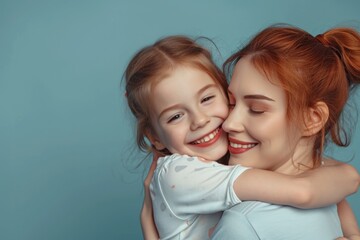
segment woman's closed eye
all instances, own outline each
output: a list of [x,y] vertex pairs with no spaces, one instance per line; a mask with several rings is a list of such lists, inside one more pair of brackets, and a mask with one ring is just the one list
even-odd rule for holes
[[249,103],[248,106],[248,110],[250,114],[257,115],[262,114],[269,110],[269,106],[268,105],[261,102],[254,101],[254,102]]
[[261,114],[265,112],[265,110],[260,108],[249,108],[249,112],[252,114]]

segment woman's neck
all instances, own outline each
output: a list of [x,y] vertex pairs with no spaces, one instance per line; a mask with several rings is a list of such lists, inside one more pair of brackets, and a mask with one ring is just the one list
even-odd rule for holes
[[311,140],[304,138],[299,141],[298,145],[297,145],[293,155],[289,160],[280,166],[273,170],[280,173],[291,175],[296,175],[312,169],[318,166],[314,166],[313,155],[313,148],[314,144]]

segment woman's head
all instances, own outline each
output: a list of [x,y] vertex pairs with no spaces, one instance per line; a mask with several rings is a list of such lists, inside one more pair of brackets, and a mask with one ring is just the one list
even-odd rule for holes
[[[346,145],[346,137],[341,133],[340,116],[348,98],[349,90],[355,83],[359,83],[360,75],[360,40],[359,33],[354,30],[347,28],[333,29],[315,37],[298,28],[286,26],[276,26],[267,28],[258,34],[243,48],[231,56],[224,64],[226,70],[231,71],[237,64],[239,60],[246,57],[254,68],[272,83],[282,88],[285,94],[287,107],[286,118],[300,129],[305,127],[304,136],[313,138],[314,144],[312,151],[315,165],[320,158],[323,148],[325,135],[329,133],[333,141],[338,145],[342,146]],[[321,127],[314,128],[310,121],[315,117],[320,119]]]
[[[159,101],[155,101],[159,96],[153,92],[163,87],[163,81],[170,81],[174,82],[173,88],[166,89],[168,93],[174,93],[171,97],[176,93],[185,93],[188,89],[181,89],[177,88],[176,81],[177,77],[181,77],[181,70],[188,69],[192,69],[190,75],[199,74],[203,74],[202,77],[207,78],[212,82],[217,90],[224,96],[227,86],[226,78],[221,71],[212,60],[210,52],[190,38],[183,36],[172,36],[160,40],[150,46],[146,47],[141,50],[133,57],[128,66],[125,73],[127,101],[130,108],[137,120],[137,143],[141,150],[148,151],[151,149],[146,140],[147,136],[154,145],[153,139],[157,137],[159,128],[155,129],[158,119],[154,110],[154,104],[158,106]],[[157,147],[155,141],[155,146],[159,151],[165,143],[162,143]],[[194,83],[199,80],[193,78]],[[192,85],[186,87],[191,89]],[[163,149],[168,153],[167,149]],[[226,103],[226,99],[223,99]],[[163,101],[162,103],[168,103]],[[162,107],[166,106],[162,104]]]

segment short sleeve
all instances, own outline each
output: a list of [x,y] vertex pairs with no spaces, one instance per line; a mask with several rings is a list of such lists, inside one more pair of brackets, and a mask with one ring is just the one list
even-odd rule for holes
[[152,184],[152,188],[163,198],[167,208],[178,218],[186,218],[190,215],[197,214],[207,214],[222,211],[240,202],[233,189],[233,185],[236,178],[248,168],[239,165],[233,166],[228,166],[222,165],[214,161],[205,161],[195,157],[175,154],[162,160],[155,172]]

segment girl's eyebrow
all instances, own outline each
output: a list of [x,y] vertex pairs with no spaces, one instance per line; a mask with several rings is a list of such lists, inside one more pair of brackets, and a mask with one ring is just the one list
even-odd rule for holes
[[274,99],[267,97],[263,95],[246,95],[245,94],[244,99],[253,99],[264,100],[271,101],[275,101]]
[[[162,118],[160,117],[166,112],[170,110],[178,108],[182,106],[181,104],[176,104],[171,106],[170,106],[161,111],[158,118]],[[218,86],[214,83],[215,84],[209,84],[199,89],[197,93],[196,94],[196,95],[200,95],[208,89],[213,87],[217,87]]]
[[213,84],[209,84],[205,86],[198,91],[198,95],[200,95],[205,91],[210,88],[215,87],[216,89],[217,86],[214,82]]
[[162,110],[158,117],[158,119],[160,119],[162,115],[166,113],[168,111],[174,109],[179,108],[183,105],[179,104],[174,104],[176,105],[173,105],[164,109],[165,110]]

